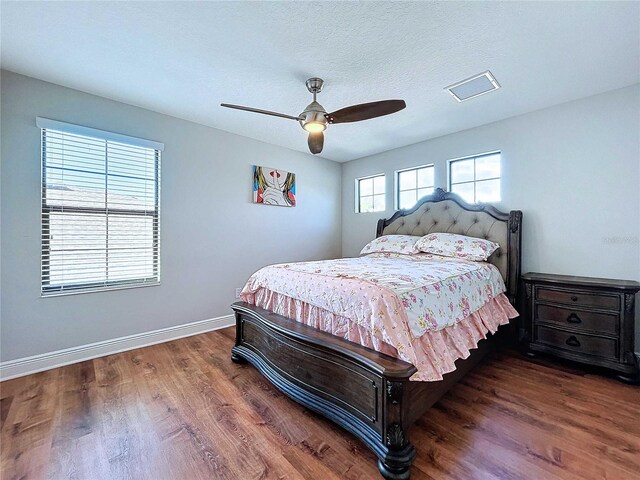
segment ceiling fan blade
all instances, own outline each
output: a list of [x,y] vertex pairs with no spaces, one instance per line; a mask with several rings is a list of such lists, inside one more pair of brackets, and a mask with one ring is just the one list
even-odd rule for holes
[[394,113],[405,108],[406,104],[404,100],[387,100],[349,106],[325,115],[329,123],[333,124],[338,123],[344,123],[361,121]]
[[294,116],[289,115],[276,112],[259,109],[244,106],[229,104],[222,103],[221,106],[224,107],[241,110],[263,114],[284,118],[295,120],[297,121],[302,119],[300,117]]
[[312,154],[317,154],[321,152],[323,148],[324,138],[324,132],[317,132],[315,133],[309,133],[308,140],[308,145],[310,150]]

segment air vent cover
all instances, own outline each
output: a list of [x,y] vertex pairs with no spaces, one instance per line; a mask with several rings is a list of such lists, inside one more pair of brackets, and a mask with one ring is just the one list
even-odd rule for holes
[[496,79],[493,76],[490,71],[487,71],[447,87],[446,88],[457,101],[461,102],[484,94],[498,89],[500,86]]

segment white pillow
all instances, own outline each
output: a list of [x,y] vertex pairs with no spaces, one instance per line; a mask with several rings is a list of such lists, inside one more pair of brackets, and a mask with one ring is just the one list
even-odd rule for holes
[[423,252],[475,261],[486,261],[491,255],[495,251],[500,247],[499,244],[486,240],[468,236],[448,233],[432,233],[424,236],[416,243],[415,247]]
[[416,242],[422,237],[407,235],[384,235],[373,240],[366,245],[360,252],[361,255],[379,252],[389,253],[412,254],[420,253],[416,246]]

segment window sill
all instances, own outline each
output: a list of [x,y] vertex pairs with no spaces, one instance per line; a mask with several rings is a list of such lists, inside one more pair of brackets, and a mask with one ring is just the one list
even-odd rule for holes
[[109,286],[101,288],[80,289],[72,291],[67,291],[53,292],[49,293],[41,292],[40,297],[45,298],[78,295],[82,294],[101,293],[112,291],[131,289],[153,287],[160,286],[162,282],[158,281],[159,282],[153,283],[131,285],[113,286]]

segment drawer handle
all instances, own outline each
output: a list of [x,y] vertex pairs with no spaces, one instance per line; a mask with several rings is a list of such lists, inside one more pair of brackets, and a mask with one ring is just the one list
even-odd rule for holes
[[572,295],[571,300],[575,302],[578,301],[578,297],[577,296],[573,296]]
[[566,344],[573,347],[580,347],[581,345],[579,341],[575,336],[571,336],[566,340]]
[[568,323],[577,324],[581,323],[583,321],[574,313],[572,313],[568,316],[567,321]]

